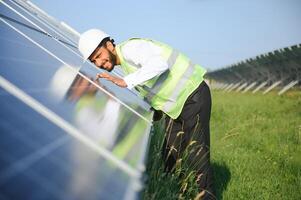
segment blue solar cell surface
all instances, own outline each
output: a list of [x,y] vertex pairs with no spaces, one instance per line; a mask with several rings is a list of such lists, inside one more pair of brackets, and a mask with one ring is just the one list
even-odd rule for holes
[[[21,5],[27,2],[6,0],[0,3],[0,76],[2,81],[0,85],[0,131],[1,135],[0,144],[0,198],[9,199],[129,199],[137,197],[139,190],[140,178],[130,173],[121,166],[128,168],[139,175],[143,174],[144,164],[151,124],[150,120],[151,116],[150,107],[132,92],[126,89],[122,89],[104,80],[96,80],[95,75],[100,71],[87,62],[83,62],[77,51],[72,45],[77,46],[73,39],[67,37],[68,33],[62,35],[63,30],[55,30],[55,26],[50,27],[51,23],[43,22],[26,12]],[[11,88],[4,88],[3,81],[16,87],[19,93],[13,93]],[[74,136],[64,125],[70,127],[78,132],[80,136]],[[20,99],[19,92],[27,95],[29,100]],[[100,149],[96,150],[84,141],[86,139]],[[50,121],[49,115],[57,117],[58,121]],[[39,110],[37,104],[45,110],[46,114]],[[99,151],[109,152],[107,156]],[[29,105],[28,101],[38,103]]]

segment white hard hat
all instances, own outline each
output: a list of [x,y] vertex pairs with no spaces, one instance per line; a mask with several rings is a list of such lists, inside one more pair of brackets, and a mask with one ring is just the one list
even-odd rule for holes
[[104,38],[109,37],[110,37],[109,35],[102,31],[97,29],[91,29],[81,34],[79,41],[78,48],[81,53],[83,56],[84,60],[88,59],[88,58],[93,52]]
[[55,72],[50,83],[50,90],[52,95],[55,99],[57,101],[62,101],[65,96],[68,90],[72,84],[75,78],[78,74],[79,68],[72,68],[68,66],[64,65],[63,65]]

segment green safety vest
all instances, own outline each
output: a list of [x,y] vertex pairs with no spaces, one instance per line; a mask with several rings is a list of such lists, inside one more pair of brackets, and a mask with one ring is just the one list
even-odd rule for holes
[[131,40],[143,40],[151,42],[158,46],[162,48],[162,58],[165,59],[168,65],[169,69],[160,75],[153,78],[135,87],[135,88],[140,94],[153,108],[157,110],[161,110],[169,116],[175,120],[180,114],[187,99],[190,95],[200,84],[204,80],[203,77],[206,72],[206,70],[199,65],[192,63],[188,57],[167,45],[159,42],[148,39],[133,38],[115,46],[119,57],[122,69],[126,75],[134,72],[142,66],[137,65],[129,60],[126,60],[121,53],[123,46],[127,44]]

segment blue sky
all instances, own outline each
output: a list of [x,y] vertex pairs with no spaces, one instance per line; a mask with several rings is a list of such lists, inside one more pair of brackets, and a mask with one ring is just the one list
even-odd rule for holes
[[63,0],[59,1],[49,0],[33,0],[31,1],[56,18],[67,23],[81,33],[90,28],[99,28],[111,35],[115,40],[118,43],[131,37],[145,37],[155,39],[168,44],[188,55],[195,63],[199,63],[207,69],[212,70],[220,68],[254,56],[288,46],[301,43],[301,0],[295,0],[184,0],[154,0],[150,1],[136,0],[129,0],[125,1],[119,0],[102,1],[98,0]]

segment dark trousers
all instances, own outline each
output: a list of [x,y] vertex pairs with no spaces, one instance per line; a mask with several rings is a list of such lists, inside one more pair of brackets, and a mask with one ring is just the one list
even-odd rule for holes
[[200,192],[204,191],[204,195],[201,199],[215,199],[213,189],[213,176],[210,164],[210,130],[209,126],[211,110],[211,98],[210,89],[204,80],[199,86],[189,97],[186,101],[181,113],[177,119],[172,119],[166,115],[166,121],[165,126],[166,130],[165,134],[165,138],[162,150],[163,159],[165,160],[165,167],[166,171],[171,171],[174,169],[176,161],[185,157],[187,163],[186,167],[192,170],[195,170],[197,174],[196,179],[199,185]]

